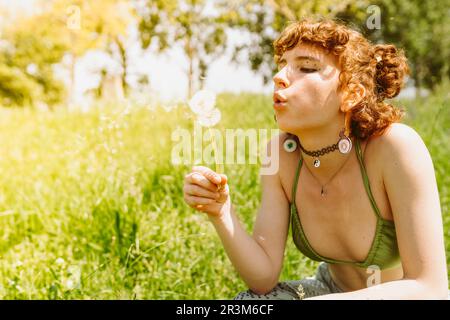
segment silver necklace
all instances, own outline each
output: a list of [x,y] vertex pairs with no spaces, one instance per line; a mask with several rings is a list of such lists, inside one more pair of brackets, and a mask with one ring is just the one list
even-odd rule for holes
[[343,168],[350,157],[350,154],[340,167],[325,184],[322,185],[320,182],[309,169],[308,166],[305,165],[307,169],[311,175],[321,187],[321,196],[324,197],[327,193],[327,191],[323,188],[329,183],[330,183],[337,174]]
[[[302,147],[301,143],[299,143],[300,149],[306,154],[311,156],[315,158],[313,164],[316,168],[320,166],[319,156],[322,156],[327,153],[335,151],[338,148],[341,154],[349,154],[352,149],[352,142],[350,138],[345,134],[345,130],[343,128],[339,134],[339,138],[338,142],[333,145],[314,151],[308,151]],[[326,183],[322,185],[316,177],[312,173],[306,165],[307,169],[313,177],[318,183],[321,187],[321,196],[325,196],[327,191],[323,188],[335,177],[337,173],[341,170],[348,160],[349,156],[340,167]],[[288,152],[294,152],[297,148],[297,144],[296,140],[292,138],[289,138],[284,141],[283,148]]]

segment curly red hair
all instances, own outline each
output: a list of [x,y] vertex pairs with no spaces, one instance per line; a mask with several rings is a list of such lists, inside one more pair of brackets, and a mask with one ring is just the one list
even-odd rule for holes
[[[338,57],[341,72],[339,78],[339,88],[343,93],[342,104],[348,106],[346,113],[350,135],[364,139],[371,136],[380,135],[388,128],[391,123],[400,121],[405,111],[383,101],[387,98],[392,98],[398,95],[402,87],[405,75],[409,73],[409,68],[404,53],[391,44],[372,44],[360,33],[340,23],[330,20],[317,20],[306,19],[301,21],[294,22],[287,26],[278,38],[274,42],[275,60],[276,64],[286,50],[290,50],[300,43],[305,43],[317,46]],[[355,88],[361,85],[365,88],[365,93],[362,99],[355,96]]]

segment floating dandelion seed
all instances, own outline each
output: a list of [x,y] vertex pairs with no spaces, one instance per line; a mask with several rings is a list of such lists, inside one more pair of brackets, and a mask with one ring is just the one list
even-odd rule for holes
[[13,265],[15,268],[19,268],[23,266],[23,262],[19,260]]
[[75,288],[75,283],[72,279],[68,279],[65,284],[65,287],[69,290],[71,290]]
[[229,7],[232,9],[237,10],[242,4],[242,0],[232,0],[228,2]]
[[122,116],[127,116],[131,114],[131,107],[129,106],[127,106],[123,111],[121,115]]
[[175,104],[171,104],[173,105],[163,105],[162,108],[167,112],[169,112],[177,108],[177,105]]

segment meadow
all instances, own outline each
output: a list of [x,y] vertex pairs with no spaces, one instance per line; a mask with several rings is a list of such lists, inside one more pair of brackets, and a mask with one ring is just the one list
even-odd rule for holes
[[[0,299],[229,299],[246,288],[228,260],[214,229],[204,214],[195,212],[184,203],[182,193],[184,175],[190,170],[190,165],[175,165],[171,164],[172,132],[178,128],[192,129],[194,120],[187,104],[164,106],[150,103],[145,105],[135,103],[95,106],[88,112],[70,112],[62,108],[46,112],[27,109],[0,109]],[[407,111],[403,121],[413,127],[423,138],[433,159],[440,194],[448,264],[450,259],[450,119],[448,86],[443,86],[428,98],[393,102]],[[250,128],[275,129],[270,97],[253,94],[223,94],[218,97],[217,106],[223,113],[219,128]],[[235,208],[245,227],[251,232],[260,196],[258,165],[237,165],[225,165]],[[289,237],[281,280],[296,279],[312,275],[318,264],[300,255]]]

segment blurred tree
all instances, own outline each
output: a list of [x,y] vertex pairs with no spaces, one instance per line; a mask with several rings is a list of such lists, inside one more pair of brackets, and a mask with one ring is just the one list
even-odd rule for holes
[[262,74],[264,83],[268,83],[271,80],[276,67],[273,61],[273,42],[279,33],[287,26],[289,22],[299,20],[304,17],[321,16],[333,18],[345,10],[350,6],[356,7],[360,0],[246,0],[235,0],[231,1],[217,0],[218,4],[222,13],[220,17],[230,28],[237,30],[249,41],[238,45],[234,48],[233,61],[239,62],[241,60],[250,61],[251,69]]
[[139,27],[142,46],[145,50],[154,42],[158,52],[162,52],[176,44],[181,44],[187,57],[189,63],[188,70],[186,70],[188,77],[188,96],[191,97],[198,80],[201,88],[207,75],[208,68],[212,61],[225,51],[227,39],[224,21],[218,17],[217,8],[214,8],[214,2],[203,0],[144,0],[142,5],[137,9],[141,19]]
[[106,51],[116,58],[121,67],[122,86],[127,89],[126,79],[128,67],[126,44],[128,27],[134,20],[135,15],[130,1],[110,0],[99,0],[95,1],[81,0],[53,0],[51,1],[40,1],[35,5],[40,8],[36,13],[30,16],[21,16],[2,25],[3,39],[0,46],[0,78],[4,80],[14,78],[11,83],[0,82],[0,93],[4,104],[12,104],[35,103],[39,101],[43,101],[50,105],[60,102],[66,96],[63,83],[55,78],[53,70],[55,65],[62,62],[64,56],[69,56],[69,70],[70,78],[69,97],[73,98],[76,61],[90,49],[98,49]]
[[[374,42],[392,43],[399,47],[404,49],[412,68],[412,75],[416,86],[421,87],[432,88],[450,75],[449,59],[450,55],[450,0],[435,1],[427,0],[340,0],[235,0],[229,1],[217,0],[221,9],[223,21],[230,27],[239,31],[250,40],[245,43],[239,45],[234,49],[233,60],[237,61],[241,58],[246,61],[250,61],[252,69],[261,73],[265,83],[269,82],[276,69],[273,60],[273,41],[289,22],[301,19],[306,16],[334,18],[345,22],[365,35]],[[380,12],[380,28],[370,28],[368,21],[375,11]],[[372,10],[374,5],[378,10]]]
[[6,106],[17,105],[28,105],[42,96],[41,88],[21,70],[19,68],[7,66],[4,62],[0,62],[0,105]]
[[[84,0],[53,0],[52,10],[55,17],[63,18],[65,37],[69,42],[69,48],[68,52],[71,57],[70,70],[71,86],[73,86],[75,75],[75,68],[77,60],[89,50],[94,49],[102,50],[110,54],[113,58],[119,56],[116,59],[121,67],[122,88],[126,94],[128,87],[126,79],[128,72],[128,62],[126,45],[126,41],[128,37],[128,28],[135,20],[135,13],[132,5],[130,1],[115,0],[98,0],[94,1]],[[99,87],[103,86],[100,82]]]
[[32,104],[39,101],[44,102],[50,105],[59,102],[66,95],[63,83],[54,77],[53,66],[61,60],[64,53],[67,48],[59,36],[59,31],[47,23],[50,16],[44,13],[38,16],[20,18],[15,24],[4,26],[2,41],[0,48],[0,99],[3,105],[15,105]]
[[369,29],[366,23],[367,15],[358,16],[351,10],[347,10],[342,18],[352,21],[357,25],[362,26],[362,32],[375,42],[389,42],[403,48],[411,66],[415,86],[420,88],[424,87],[432,89],[444,79],[450,77],[450,0],[433,1],[429,0],[373,0],[370,4],[378,6],[381,17],[381,24],[379,29]]

